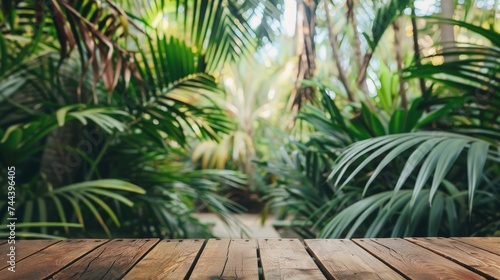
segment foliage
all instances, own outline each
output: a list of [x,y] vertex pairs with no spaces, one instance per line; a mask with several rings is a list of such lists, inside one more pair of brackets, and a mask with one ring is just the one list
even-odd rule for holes
[[[16,167],[17,212],[25,218],[17,226],[24,229],[23,237],[83,236],[122,235],[132,236],[185,237],[199,235],[210,236],[209,229],[191,215],[201,206],[218,214],[228,223],[237,222],[227,214],[242,210],[239,206],[217,194],[221,185],[240,188],[246,179],[236,172],[207,170],[197,171],[189,166],[185,151],[189,138],[219,139],[219,133],[227,132],[229,121],[213,99],[221,93],[216,75],[224,63],[248,54],[256,45],[255,33],[248,23],[248,2],[245,7],[233,2],[195,0],[182,2],[149,1],[140,10],[134,0],[118,4],[110,1],[79,1],[70,4],[65,1],[48,1],[46,5],[33,1],[7,1],[1,6],[0,65],[0,112],[7,117],[0,120],[0,149],[2,174],[11,164]],[[2,186],[6,186],[8,180],[2,175],[0,179]],[[151,22],[151,16],[160,21],[161,25]],[[6,207],[2,207],[0,214],[5,215]],[[31,215],[36,208],[39,216]],[[272,16],[266,8],[263,13]]]
[[266,141],[269,137],[262,137],[275,127],[287,125],[282,121],[285,116],[283,112],[285,105],[285,96],[291,88],[290,83],[290,61],[283,62],[278,59],[269,59],[255,56],[255,61],[243,60],[237,64],[229,64],[223,69],[221,78],[224,82],[225,98],[220,98],[218,103],[225,109],[227,116],[232,122],[232,131],[222,137],[219,142],[212,140],[195,143],[191,157],[194,163],[201,169],[213,168],[238,170],[248,177],[248,187],[244,189],[229,189],[225,196],[244,205],[248,211],[259,211],[262,203],[258,201],[266,186],[265,179],[265,173],[257,169],[253,161],[269,152]]
[[[498,181],[491,184],[485,183],[490,180],[482,168],[497,169],[499,160],[497,135],[498,131],[498,116],[489,114],[491,104],[495,104],[499,92],[497,78],[500,65],[497,60],[492,60],[489,55],[496,55],[498,48],[498,34],[466,23],[453,21],[456,25],[465,26],[491,40],[493,45],[489,47],[466,46],[453,52],[445,52],[439,55],[447,56],[458,53],[469,58],[447,62],[437,66],[426,64],[414,66],[408,70],[412,75],[432,79],[451,91],[457,89],[455,96],[446,96],[447,92],[440,91],[436,96],[427,96],[421,104],[430,109],[444,100],[449,101],[447,105],[433,111],[422,119],[423,123],[434,118],[434,124],[446,129],[474,136],[437,131],[433,132],[417,131],[374,138],[354,143],[336,161],[330,177],[336,177],[334,187],[341,189],[368,164],[376,162],[375,168],[371,171],[363,191],[363,197],[368,191],[368,187],[387,165],[406,154],[406,150],[413,150],[402,168],[398,169],[399,177],[394,185],[391,198],[386,200],[368,229],[362,231],[367,237],[381,234],[373,228],[381,228],[390,216],[400,213],[391,235],[396,236],[417,234],[417,229],[400,231],[400,220],[412,225],[417,223],[404,217],[403,213],[414,211],[419,216],[429,210],[427,235],[445,234],[449,235],[476,234],[492,221],[487,220],[480,222],[483,213],[498,209],[498,205],[489,199],[498,200]],[[359,202],[358,207],[347,208],[337,215],[323,230],[321,236],[338,236],[344,233],[348,223],[351,228],[346,236],[351,237],[356,231],[361,221],[369,217],[376,208],[371,200],[374,196],[368,196]],[[434,226],[441,224],[442,209],[446,209],[448,217],[454,217],[454,211],[459,211],[476,223],[469,231],[458,231],[459,226],[470,221],[451,220],[440,228]],[[439,189],[444,187],[449,198],[434,201]],[[398,194],[403,187],[412,189],[410,197],[404,198]],[[391,205],[403,201],[408,202],[408,210],[401,210]],[[339,187],[343,174],[355,163],[356,167]],[[430,206],[419,208],[416,202],[426,197]],[[405,183],[419,165],[420,169],[410,185]],[[455,205],[457,196],[462,197],[466,194],[468,198]],[[430,185],[428,192],[422,193],[425,185]],[[452,126],[441,121],[452,119]],[[481,193],[481,197],[475,200],[474,193]],[[445,181],[445,176],[449,173],[454,174]],[[432,183],[426,183],[432,173]],[[494,232],[495,228],[492,223],[490,233]],[[466,154],[461,151],[467,150]],[[474,96],[472,100],[468,98]]]
[[[297,21],[296,44],[297,81],[285,80],[292,74],[288,57],[272,68],[262,54],[273,49],[284,56],[289,50],[268,45],[279,35],[276,28],[284,2],[280,0],[256,1],[191,0],[187,1],[97,1],[90,0],[8,1],[0,5],[0,168],[3,175],[9,166],[16,166],[17,213],[24,218],[18,225],[22,237],[133,236],[181,237],[210,236],[209,228],[191,215],[200,209],[215,212],[228,224],[237,223],[229,214],[243,210],[231,194],[248,193],[264,182],[271,183],[264,198],[283,220],[292,217],[294,229],[304,237],[331,237],[492,234],[499,229],[499,124],[499,42],[494,6],[477,12],[478,1],[457,2],[454,18],[422,17],[416,1],[297,1]],[[293,131],[286,120],[277,117],[278,108],[284,108],[282,93],[290,93],[288,118],[300,108]],[[453,46],[441,41],[440,26],[453,25],[458,36]],[[5,193],[8,178],[0,174],[0,185]],[[0,215],[5,220],[7,208],[1,203]],[[303,100],[315,101],[304,105]]]
[[[408,109],[400,108],[394,101],[397,97],[390,93],[392,87],[385,87],[389,92],[378,92],[376,107],[370,108],[362,103],[358,106],[354,102],[347,105],[331,100],[332,90],[320,85],[318,90],[323,93],[322,108],[309,107],[297,117],[312,125],[316,131],[305,143],[294,141],[277,155],[273,161],[261,163],[264,168],[278,177],[277,182],[270,191],[271,203],[284,218],[292,216],[295,230],[305,237],[338,238],[388,236],[456,236],[494,234],[499,228],[497,218],[499,196],[498,165],[499,160],[498,115],[492,107],[498,99],[498,72],[497,47],[498,33],[460,21],[433,19],[435,22],[456,24],[488,39],[492,43],[480,46],[468,44],[427,57],[405,69],[406,79],[424,78],[435,82],[422,97],[414,98]],[[461,55],[460,59],[437,64],[432,57]]]

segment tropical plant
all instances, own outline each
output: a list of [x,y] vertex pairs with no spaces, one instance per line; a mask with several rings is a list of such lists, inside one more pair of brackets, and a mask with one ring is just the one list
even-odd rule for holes
[[[407,69],[410,78],[418,77],[436,81],[437,94],[431,92],[424,96],[422,105],[432,111],[423,120],[434,119],[434,126],[454,133],[439,131],[430,132],[420,131],[374,138],[354,143],[339,157],[329,177],[336,177],[334,185],[340,189],[359,173],[366,165],[385,155],[376,165],[364,187],[363,194],[367,192],[371,183],[389,163],[413,150],[402,168],[393,191],[386,193],[385,199],[378,199],[379,207],[375,207],[372,201],[373,196],[366,197],[357,205],[343,211],[325,227],[322,236],[340,236],[350,226],[347,236],[352,236],[366,218],[376,216],[368,230],[363,230],[366,236],[376,236],[389,218],[399,216],[397,224],[391,234],[398,236],[415,234],[417,230],[415,226],[420,220],[409,216],[412,212],[419,215],[428,210],[428,231],[423,234],[432,235],[442,234],[455,235],[484,233],[484,228],[489,228],[488,234],[494,233],[498,228],[498,223],[482,218],[498,207],[498,182],[493,174],[498,170],[499,152],[498,132],[500,128],[498,114],[491,106],[498,103],[500,88],[498,84],[500,64],[494,57],[498,56],[500,37],[496,32],[463,22],[451,20],[433,19],[440,23],[448,23],[467,28],[471,31],[480,34],[491,42],[490,46],[467,45],[458,47],[451,52],[445,51],[436,55],[445,56],[460,55],[465,57],[457,61],[448,61],[436,66],[431,64],[417,64]],[[440,225],[443,212],[447,213],[450,221],[441,228],[435,225]],[[417,202],[425,197],[431,207],[417,206]],[[459,224],[475,223],[475,225],[458,232]],[[410,184],[405,183],[418,167],[419,171]],[[356,163],[356,168],[343,180],[343,175]],[[410,202],[397,207],[392,205],[402,201]],[[402,187],[413,190],[403,192]],[[430,186],[430,190],[423,190],[426,185]],[[432,174],[432,182],[427,182]],[[404,232],[402,227],[406,222],[406,227]],[[463,215],[457,217],[457,211]],[[409,213],[404,215],[395,213]]]
[[[394,133],[401,131],[410,131],[417,124],[418,116],[422,115],[423,111],[417,108],[420,100],[415,101],[408,112],[401,110],[395,110],[391,116],[379,117],[377,113],[370,110],[366,105],[362,105],[362,110],[355,114],[351,113],[357,108],[347,108],[341,109],[331,97],[331,91],[320,85],[322,108],[306,104],[303,111],[296,118],[313,127],[314,131],[308,136],[307,141],[299,141],[290,137],[284,140],[288,145],[275,149],[273,160],[259,162],[260,166],[277,177],[276,182],[267,193],[271,208],[279,209],[277,217],[284,219],[292,216],[295,225],[291,228],[308,237],[313,237],[337,211],[361,198],[361,194],[356,186],[348,186],[349,191],[336,191],[328,177],[331,172],[331,166],[348,146],[358,141],[365,141],[370,138]],[[378,182],[384,183],[385,177]],[[376,112],[380,113],[384,111],[380,109]]]
[[[494,234],[499,228],[498,219],[499,183],[498,179],[499,143],[498,113],[491,107],[498,102],[498,42],[498,33],[469,23],[446,19],[426,18],[429,22],[453,24],[464,28],[489,40],[490,44],[458,44],[451,52],[447,49],[413,63],[404,73],[407,79],[419,78],[435,82],[421,96],[408,103],[408,110],[397,106],[389,85],[389,93],[378,92],[378,107],[371,109],[361,103],[359,112],[355,106],[351,117],[338,117],[345,113],[323,92],[323,109],[311,108],[300,118],[311,123],[319,131],[305,144],[294,143],[300,152],[293,152],[295,160],[266,165],[270,172],[281,175],[277,181],[287,186],[272,191],[276,205],[286,206],[285,211],[289,214],[300,213],[294,217],[311,221],[299,227],[299,231],[325,238],[424,235],[429,236]],[[461,60],[447,60],[436,65],[436,59],[444,56],[459,56]],[[314,170],[319,181],[308,178],[310,170]],[[319,158],[306,157],[314,151],[319,151]],[[325,162],[333,167],[324,172]],[[321,136],[319,141],[314,140],[317,135]]]
[[[209,233],[191,214],[202,204],[228,221],[227,214],[239,207],[216,194],[219,185],[239,186],[245,181],[237,174],[225,171],[195,171],[177,161],[185,159],[184,151],[189,137],[218,139],[218,133],[227,131],[228,121],[211,97],[220,93],[216,73],[224,63],[249,53],[256,44],[255,33],[248,23],[247,4],[203,0],[199,1],[146,1],[140,10],[137,2],[129,1],[119,5],[110,1],[78,1],[71,4],[65,1],[49,1],[47,5],[34,1],[4,1],[1,8],[0,63],[0,112],[7,117],[0,119],[1,143],[0,147],[2,175],[8,166],[15,165],[19,179],[17,183],[19,212],[27,218],[19,226],[30,230],[24,236],[65,236],[114,234],[182,237],[191,235],[194,227]],[[68,227],[82,227],[85,221],[85,231],[69,231]],[[38,209],[39,217],[30,216],[34,207]],[[264,9],[259,12],[269,17],[272,10]],[[2,187],[8,183],[1,175]],[[3,217],[7,208],[2,208],[0,213]],[[129,233],[120,232],[118,225]]]

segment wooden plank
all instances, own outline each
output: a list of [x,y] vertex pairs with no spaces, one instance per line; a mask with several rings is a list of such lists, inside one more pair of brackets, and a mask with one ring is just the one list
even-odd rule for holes
[[305,244],[311,253],[316,259],[323,271],[329,278],[350,280],[379,279],[383,280],[396,279],[404,279],[401,275],[370,254],[350,240],[342,239],[313,239],[309,240],[305,240]]
[[46,248],[24,259],[17,264],[16,263],[15,273],[8,272],[6,268],[0,271],[0,275],[15,274],[13,279],[22,280],[44,279],[55,273],[92,250],[106,242],[105,240],[93,239],[73,239],[71,240],[64,240]]
[[124,278],[125,279],[133,280],[138,279],[184,279],[190,270],[204,243],[204,240],[200,240],[163,240],[159,243],[135,266],[132,269]]
[[489,277],[496,279],[500,279],[500,256],[483,250],[468,244],[453,239],[441,238],[408,238],[408,240],[421,246],[455,261],[465,266],[470,269],[483,275]]
[[190,280],[221,279],[243,279],[247,280],[252,279],[259,280],[258,270],[257,249],[255,240],[241,239],[210,239],[207,243],[191,275]]
[[10,253],[10,247],[13,246],[15,247],[15,260],[19,265],[19,262],[27,257],[52,245],[60,241],[61,240],[19,240],[14,244],[4,244],[0,246],[0,252],[3,252],[0,256],[0,270],[10,266],[7,262],[9,259],[8,253]]
[[352,240],[389,265],[397,270],[404,275],[412,279],[466,279],[470,280],[477,279],[483,279],[485,278],[445,258],[403,239],[389,238],[385,239],[366,239]]
[[61,271],[54,275],[52,279],[62,279],[66,280],[73,279],[119,279],[143,256],[158,242],[158,239],[114,239],[93,251],[72,264]]
[[496,254],[500,256],[500,237],[463,237],[461,238],[452,238],[468,244],[469,244]]
[[261,261],[264,277],[264,279],[280,279],[295,280],[302,279],[306,280],[321,279],[326,279],[316,264],[306,251],[303,244],[297,239],[259,239],[258,242]]

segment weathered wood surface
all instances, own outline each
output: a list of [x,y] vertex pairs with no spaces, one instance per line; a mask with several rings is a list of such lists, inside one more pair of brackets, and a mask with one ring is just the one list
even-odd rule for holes
[[493,253],[500,255],[500,238],[490,237],[465,237],[461,238],[452,238],[460,241],[474,246]]
[[163,240],[150,251],[124,278],[125,279],[133,280],[140,279],[183,279],[189,272],[204,243],[204,240],[197,239],[195,240]]
[[264,279],[308,279],[312,280],[319,279],[325,279],[325,277],[306,251],[303,244],[298,239],[259,239],[259,247]]
[[388,238],[389,239],[367,239],[355,240],[356,243],[378,257],[392,267],[401,273],[412,279],[467,279],[472,280],[485,278],[439,255],[433,253],[417,245],[405,240]]
[[156,239],[115,239],[103,245],[81,258],[53,276],[53,280],[94,279],[121,279],[125,273],[155,245],[160,240]]
[[8,267],[0,271],[0,278],[22,280],[45,279],[59,271],[69,264],[82,257],[90,251],[103,244],[108,241],[99,239],[87,240],[76,239],[72,240],[67,240],[59,242],[25,258],[16,263],[15,272],[7,271]]
[[408,240],[443,256],[465,266],[470,269],[484,276],[494,278],[494,275],[500,273],[500,256],[483,250],[468,244],[453,239],[435,238],[412,238]]
[[258,270],[257,249],[255,240],[231,239],[210,239],[207,243],[194,269],[190,278],[194,280],[211,279],[232,279],[259,280]]
[[15,253],[16,261],[19,261],[60,241],[58,240],[32,240],[28,241],[24,240],[16,241],[16,244],[11,244],[5,243],[0,246],[0,252],[3,252],[0,256],[0,270],[5,268],[9,266],[7,262],[10,257],[6,254],[10,254],[10,247],[15,247]]
[[11,248],[8,243],[0,243],[1,262],[0,279],[54,279],[174,279],[194,279],[198,280],[225,279],[272,279],[299,279],[303,280],[326,279],[477,279],[500,279],[500,238],[405,238],[336,240],[332,239],[299,240],[284,239],[211,239],[207,241],[199,239],[183,240],[133,239],[98,240],[94,239],[58,241],[46,240],[16,241],[16,263],[15,272],[8,271],[7,254]]
[[399,279],[404,279],[402,276],[350,240],[319,239],[313,240],[306,240],[305,243],[309,250],[325,273],[329,278],[351,280],[378,279],[382,280]]

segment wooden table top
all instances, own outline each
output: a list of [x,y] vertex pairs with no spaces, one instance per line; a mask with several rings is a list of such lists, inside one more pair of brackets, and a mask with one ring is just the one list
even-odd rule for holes
[[337,239],[314,239],[301,241],[297,239],[199,239],[177,240],[141,239],[72,239],[63,241],[43,240],[17,241],[15,245],[15,272],[9,271],[8,254],[11,245],[0,241],[0,279],[93,279],[256,279],[303,279],[307,280],[322,279],[450,279],[500,279],[500,238],[472,238],[436,238]]

